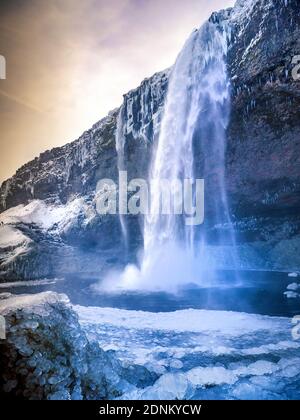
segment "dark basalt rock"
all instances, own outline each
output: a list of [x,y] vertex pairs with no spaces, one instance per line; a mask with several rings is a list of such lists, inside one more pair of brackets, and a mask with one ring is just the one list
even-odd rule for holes
[[280,0],[272,2],[266,0],[256,2],[252,12],[246,22],[236,24],[234,40],[228,56],[229,68],[232,80],[232,109],[230,125],[228,131],[227,172],[228,193],[231,198],[231,204],[237,216],[253,216],[266,215],[275,217],[290,214],[299,214],[300,202],[300,141],[299,134],[300,82],[292,79],[292,58],[300,53],[300,13],[299,2],[295,0],[286,3]]

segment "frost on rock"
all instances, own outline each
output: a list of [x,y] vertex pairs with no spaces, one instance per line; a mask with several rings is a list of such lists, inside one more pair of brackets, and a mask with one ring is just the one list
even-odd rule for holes
[[89,201],[84,197],[77,197],[65,204],[53,203],[41,200],[34,200],[27,204],[23,204],[9,209],[0,214],[0,278],[7,281],[29,280],[55,276],[54,271],[58,264],[50,259],[54,258],[61,261],[62,266],[68,267],[63,262],[63,256],[71,252],[66,243],[66,237],[74,235],[74,231],[89,229],[96,217],[96,209],[93,201]]
[[[60,204],[47,204],[46,202],[39,200],[35,200],[26,205],[21,205],[12,208],[0,214],[0,222],[3,228],[9,229],[9,226],[21,224],[33,224],[45,230],[55,229],[61,233],[77,221],[78,217],[83,214],[85,217],[86,222],[96,214],[86,203],[83,198],[76,198],[65,205]],[[1,233],[1,238],[0,247],[4,236],[1,231]]]
[[12,227],[6,226],[1,226],[0,229],[0,248],[16,247],[16,246],[24,244],[28,241],[28,238],[20,232]]
[[123,114],[123,131],[125,138],[139,140],[145,143],[153,141],[158,132],[168,81],[170,69],[155,74],[150,78],[146,79],[142,82],[141,86],[136,89],[132,90],[124,96],[124,101],[122,106]]
[[114,398],[121,394],[120,390],[123,380],[119,376],[122,372],[121,366],[116,359],[99,348],[99,344],[88,341],[78,322],[78,317],[69,304],[66,296],[49,292],[40,294],[28,296],[8,297],[0,301],[0,315],[5,317],[6,323],[6,340],[0,341],[0,361],[1,381],[0,392],[1,398],[42,399],[95,399]]
[[247,18],[249,18],[251,13],[253,9],[260,0],[237,0],[232,11],[232,20],[235,21],[240,20],[246,21]]

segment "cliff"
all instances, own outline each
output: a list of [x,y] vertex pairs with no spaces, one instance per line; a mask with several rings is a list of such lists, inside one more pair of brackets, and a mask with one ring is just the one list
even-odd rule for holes
[[[230,39],[227,58],[228,71],[231,81],[231,113],[227,136],[226,167],[226,183],[231,215],[236,231],[240,267],[247,268],[294,270],[300,269],[300,170],[299,110],[300,100],[300,82],[292,77],[293,57],[300,54],[300,10],[298,0],[238,0],[234,8],[213,14],[210,20],[214,23],[225,21],[230,28]],[[19,169],[14,177],[3,183],[0,190],[0,219],[5,226],[0,227],[0,259],[2,279],[36,278],[83,271],[95,272],[123,251],[120,225],[117,217],[100,218],[95,211],[95,187],[100,178],[117,178],[118,160],[116,149],[116,135],[121,121],[124,140],[124,160],[129,178],[147,176],[151,154],[157,138],[170,73],[168,69],[145,80],[141,86],[125,95],[122,107],[114,111],[71,144],[45,152],[38,158]],[[143,244],[139,218],[129,217],[128,221],[132,255]],[[221,267],[226,265],[226,247],[214,250]],[[215,230],[228,228],[224,226],[211,226],[212,237]],[[50,223],[35,216],[42,212]],[[12,235],[19,237],[12,243],[6,238]],[[200,160],[196,163],[200,174],[202,164]],[[10,235],[4,232],[3,228],[10,229]],[[29,209],[24,216],[24,210],[29,204]]]

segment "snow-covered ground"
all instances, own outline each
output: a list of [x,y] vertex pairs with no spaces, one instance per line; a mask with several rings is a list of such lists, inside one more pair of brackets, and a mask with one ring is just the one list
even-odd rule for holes
[[161,376],[153,385],[143,389],[127,390],[123,399],[223,399],[285,399],[300,398],[300,341],[292,339],[292,330],[294,326],[289,318],[277,318],[239,313],[196,310],[187,310],[165,313],[152,313],[114,309],[74,306],[79,315],[81,324],[90,338],[98,340],[104,350],[114,350],[125,365],[140,364]]

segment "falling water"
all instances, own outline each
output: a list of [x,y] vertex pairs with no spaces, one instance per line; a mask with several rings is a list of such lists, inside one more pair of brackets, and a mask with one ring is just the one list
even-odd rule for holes
[[[124,171],[126,170],[124,153],[125,151],[125,135],[124,131],[125,127],[124,120],[124,109],[123,105],[120,109],[117,119],[116,141],[116,148],[118,160],[117,162],[118,166],[118,172]],[[126,253],[128,250],[128,231],[126,221],[123,212],[119,211],[119,220],[122,234],[124,242]],[[122,206],[126,208],[128,203],[118,203]]]
[[[214,180],[214,191],[209,200],[213,208],[214,222],[230,222],[224,181],[225,177],[225,158],[226,132],[230,106],[229,81],[227,76],[225,58],[227,47],[227,34],[225,29],[208,21],[199,31],[194,31],[191,35],[177,59],[170,78],[169,86],[157,149],[154,156],[150,173],[152,179],[181,179],[186,178],[194,180],[197,172],[196,163],[194,157],[195,149],[201,149],[204,155],[204,169],[202,174],[205,179],[208,177]],[[145,260],[148,266],[159,248],[183,241],[180,236],[183,220],[172,214],[167,217],[158,214],[148,216],[145,221],[144,235],[145,251]],[[184,244],[184,253],[181,257],[185,258],[189,261],[194,257],[187,252],[194,252],[195,246],[195,240],[194,229],[186,226],[184,230],[189,242]],[[201,239],[205,244],[205,230],[202,230]],[[155,193],[152,198],[159,200],[159,194]]]
[[[214,224],[230,222],[225,185],[225,164],[226,130],[229,118],[230,102],[230,86],[226,71],[227,35],[225,24],[216,24],[208,21],[201,29],[193,32],[179,55],[171,73],[159,137],[150,167],[149,180],[163,180],[189,179],[204,178],[210,194],[206,197],[205,208]],[[205,226],[197,233],[195,228],[184,225],[184,219],[173,214],[168,215],[150,214],[144,220],[144,253],[140,268],[132,265],[127,267],[121,277],[121,288],[176,291],[179,286],[200,281],[199,274],[203,268],[205,257],[202,249],[207,248],[207,234]],[[160,200],[159,191],[152,191],[151,200]],[[230,242],[234,246],[234,236],[230,228]],[[198,160],[202,155],[202,165]],[[223,238],[219,235],[219,244]]]

